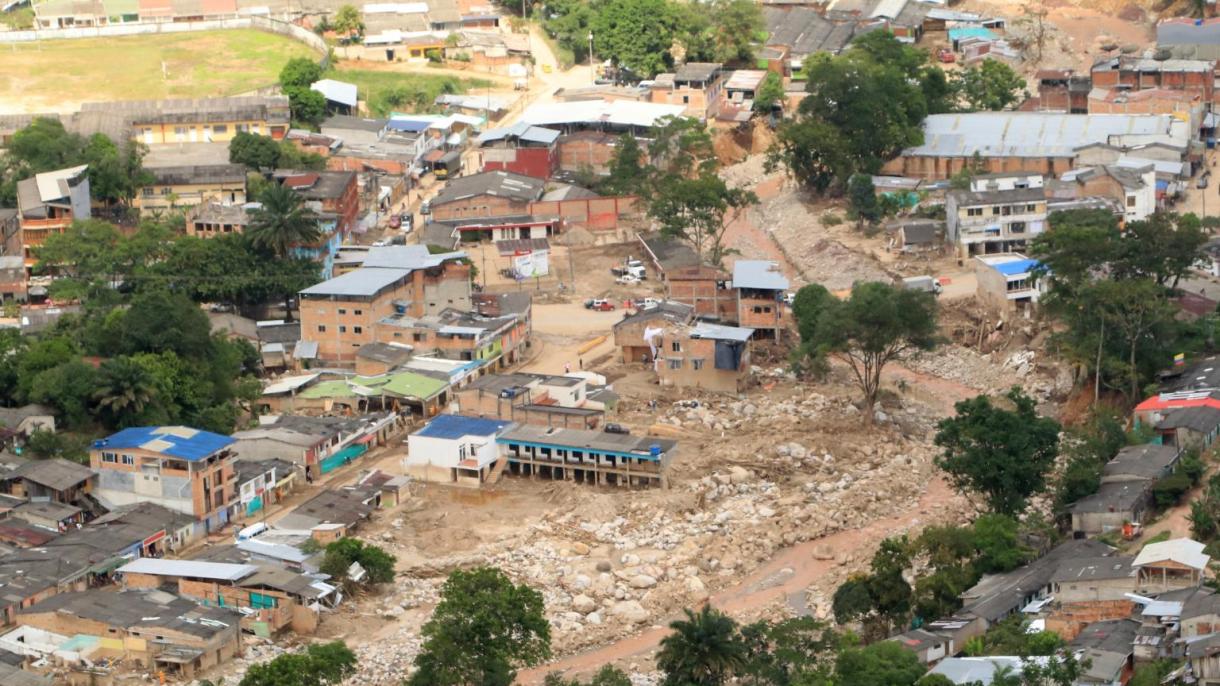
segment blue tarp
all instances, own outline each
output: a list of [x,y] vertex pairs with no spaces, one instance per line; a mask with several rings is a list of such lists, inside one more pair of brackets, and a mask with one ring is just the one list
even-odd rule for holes
[[367,451],[367,445],[363,444],[355,444],[347,447],[321,461],[320,465],[321,473],[325,474],[359,457]]
[[968,38],[979,38],[989,40],[996,40],[996,34],[987,28],[979,27],[962,27],[958,28],[953,28],[948,30],[948,37],[951,42],[955,43],[960,40]]
[[1005,275],[1009,276],[1028,272],[1037,267],[1040,263],[1034,259],[1024,259],[993,265],[996,270]]

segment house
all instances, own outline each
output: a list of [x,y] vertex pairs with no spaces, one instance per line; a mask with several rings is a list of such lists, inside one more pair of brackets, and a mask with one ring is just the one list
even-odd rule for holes
[[632,314],[627,314],[613,325],[614,345],[619,349],[624,363],[648,362],[656,357],[656,353],[649,341],[648,332],[658,330],[666,324],[688,325],[694,320],[695,308],[688,303],[666,300],[652,307],[646,307]]
[[83,525],[85,520],[84,511],[78,506],[50,501],[31,501],[20,504],[11,511],[10,517],[17,520],[23,521],[35,526],[58,532],[67,531],[69,527]]
[[[25,260],[19,251],[14,255],[0,256],[0,304],[10,302],[25,303],[28,299],[28,284]],[[0,216],[0,222],[5,221]],[[12,216],[16,217],[15,211]]]
[[949,639],[943,636],[920,629],[912,629],[892,637],[886,640],[894,641],[917,655],[922,664],[931,666],[936,664],[942,659],[953,652]]
[[[316,211],[335,215],[336,221],[336,231],[342,236],[346,236],[356,225],[359,206],[357,176],[354,172],[344,171],[317,171],[299,172],[280,170],[273,173],[273,180],[295,191],[308,203],[317,203]],[[338,245],[331,252],[332,256]]]
[[43,460],[31,460],[10,471],[0,473],[0,492],[10,495],[37,501],[48,501],[63,504],[76,504],[92,491],[97,474],[94,470],[83,465],[60,458],[52,458]]
[[660,74],[655,77],[650,93],[650,100],[654,103],[684,106],[684,115],[703,121],[714,119],[719,111],[721,95],[724,83],[723,65],[719,63],[707,63],[691,62],[682,65],[674,74]]
[[1037,271],[1040,267],[1040,263],[1019,253],[999,253],[975,256],[976,295],[986,306],[999,313],[1023,312],[1028,314],[1037,303],[1045,288],[1044,283],[1038,278]]
[[[662,273],[667,301],[691,305],[696,316],[713,321],[736,321],[738,316],[737,309],[737,295],[732,286],[731,275],[718,268],[707,265],[669,267]],[[675,258],[671,263],[681,261]]]
[[93,443],[90,452],[90,465],[99,474],[92,494],[108,508],[143,502],[152,502],[194,518],[196,531],[209,532],[225,527],[231,517],[237,494],[231,447],[235,441],[230,437],[188,427],[130,427]]
[[374,342],[361,345],[356,354],[356,374],[367,376],[386,374],[402,366],[413,357],[413,349],[410,345]]
[[1106,57],[1095,62],[1090,72],[1093,88],[1120,89],[1133,93],[1153,89],[1161,89],[1181,91],[1199,98],[1203,103],[1212,103],[1215,96],[1214,89],[1215,59],[1169,59],[1161,60],[1132,55],[1122,55],[1115,57]]
[[557,376],[518,372],[506,374],[486,374],[453,391],[458,405],[458,411],[461,415],[492,418],[524,424],[534,424],[553,427],[593,429],[603,422],[606,407],[590,401],[590,387],[586,378],[578,376]]
[[969,189],[951,190],[946,193],[946,236],[961,261],[980,254],[1013,252],[1025,249],[1028,241],[1045,231],[1048,212],[1047,195],[1042,176],[1038,174],[995,174],[971,178]]
[[1077,537],[1121,530],[1128,524],[1137,524],[1143,521],[1145,512],[1151,504],[1151,490],[1154,482],[1145,479],[1135,480],[1103,482],[1096,493],[1082,498],[1072,505],[1069,510],[1072,520],[1072,531]]
[[384,119],[349,116],[345,114],[336,114],[327,118],[320,126],[322,135],[342,141],[343,146],[375,146],[384,138],[388,130],[388,120]]
[[433,221],[457,219],[530,215],[530,203],[541,199],[545,186],[543,179],[506,171],[488,171],[451,179],[431,201],[430,205]]
[[1145,219],[1158,209],[1156,165],[1150,163],[1140,167],[1133,168],[1115,165],[1096,166],[1070,170],[1061,177],[1062,181],[1076,184],[1078,197],[1107,197],[1118,201],[1124,209],[1124,221],[1136,221]]
[[480,159],[480,171],[505,171],[526,176],[547,179],[551,178],[559,167],[559,139],[561,134],[558,130],[518,123],[510,127],[491,129],[483,132],[475,141]]
[[419,417],[434,416],[448,400],[449,386],[443,374],[399,370],[388,374],[369,377],[361,376],[318,382],[299,392],[288,403],[290,409],[316,411],[326,413],[359,413],[381,410],[393,413],[406,412]]
[[1178,410],[1200,407],[1220,409],[1220,389],[1214,389],[1209,378],[1211,368],[1207,367],[1208,371],[1197,370],[1189,375],[1167,377],[1166,387],[1171,389],[1148,398],[1136,405],[1132,413],[1135,426],[1156,427],[1171,413]]
[[44,405],[36,404],[29,404],[18,407],[8,408],[0,408],[0,427],[19,437],[27,438],[36,431],[47,431],[52,433],[56,432],[56,424],[54,410]]
[[201,238],[213,238],[217,236],[229,234],[242,234],[249,223],[248,205],[226,204],[210,199],[192,207],[186,212],[186,234]]
[[532,125],[558,129],[568,135],[576,131],[595,130],[614,134],[631,133],[639,137],[648,138],[652,128],[667,117],[684,116],[687,106],[682,104],[667,104],[619,99],[598,99],[530,105],[522,114],[519,121]]
[[508,428],[515,425],[511,420],[489,419],[457,415],[443,414],[434,417],[426,426],[408,436],[406,466],[408,474],[427,481],[478,487],[488,480],[494,464],[502,458],[495,439]]
[[158,590],[113,592],[105,588],[59,594],[30,606],[17,617],[20,626],[34,628],[73,638],[74,651],[83,659],[98,660],[107,656],[138,663],[146,669],[155,670],[190,680],[198,673],[214,667],[240,655],[240,614],[224,608],[200,606],[191,600]]
[[323,546],[353,533],[363,522],[368,520],[380,505],[381,491],[379,486],[361,486],[357,484],[323,490],[279,519],[275,525],[279,528],[292,531],[309,531],[311,538]]
[[750,340],[755,333],[753,329],[698,322],[692,325],[669,325],[653,337],[657,347],[653,365],[662,386],[697,388],[726,393],[741,393],[748,381],[750,366]]
[[1202,451],[1210,447],[1220,433],[1220,408],[1205,406],[1198,406],[1167,410],[1164,414],[1163,419],[1154,425],[1154,429],[1166,446],[1170,446],[1179,451],[1190,449]]
[[836,54],[843,50],[857,34],[861,35],[869,30],[855,21],[832,21],[817,9],[810,7],[787,7],[765,6],[763,10],[763,18],[768,35],[763,47],[777,52],[783,76],[802,71],[804,61],[810,54],[821,52]]
[[1155,593],[1187,588],[1198,587],[1204,580],[1210,556],[1204,552],[1205,545],[1184,537],[1146,545],[1137,556],[1133,564],[1138,573],[1139,593]]
[[246,201],[247,170],[243,165],[220,163],[179,166],[144,166],[153,178],[152,183],[142,186],[133,203],[144,215],[162,214],[207,203],[219,203],[223,205],[243,205]]
[[1086,666],[1076,683],[1083,685],[1102,685],[1106,686],[1121,685],[1127,681],[1134,669],[1134,644],[1140,625],[1138,621],[1125,618],[1099,621],[1088,625],[1069,644]]
[[1220,633],[1212,633],[1198,640],[1186,642],[1185,651],[1190,669],[1190,673],[1198,686],[1220,686]]
[[1029,98],[1020,106],[1023,111],[1064,112],[1074,114],[1083,114],[1091,112],[1088,101],[1092,83],[1089,74],[1077,74],[1074,69],[1053,68],[1037,70],[1033,79],[1037,84],[1037,94]]
[[96,117],[122,121],[122,129],[129,132],[132,139],[150,146],[158,144],[208,142],[227,142],[240,132],[266,135],[280,141],[290,128],[290,110],[288,97],[283,95],[253,96],[84,103],[78,116],[85,119]]
[[1132,446],[1127,446],[1119,450],[1115,456],[1103,466],[1101,481],[1105,483],[1148,480],[1153,481],[1169,476],[1175,471],[1181,455],[1180,449],[1167,445],[1144,444]]
[[[377,413],[360,416],[332,417],[316,417],[287,414],[262,418],[259,427],[233,433],[232,451],[236,456],[235,470],[243,471],[248,468],[241,463],[249,462],[280,461],[289,463],[303,471],[308,482],[362,454],[372,446],[382,444],[398,417],[389,413]],[[276,467],[276,499],[286,494],[283,484],[284,480],[290,477],[288,469]]]
[[1192,136],[1189,123],[1166,115],[1063,114],[1059,113],[1006,111],[998,112],[929,115],[924,122],[924,143],[903,151],[899,157],[883,166],[880,173],[926,179],[946,179],[979,159],[987,173],[1012,173],[1019,172],[1057,176],[1075,167],[1078,150],[1090,145],[1101,144],[1127,148],[1154,143],[1170,144],[1184,152]]
[[946,222],[921,219],[911,219],[899,222],[893,228],[893,236],[891,246],[901,252],[911,254],[934,253],[940,251],[945,242]]
[[1057,602],[1063,605],[1120,601],[1126,604],[1124,616],[1129,615],[1131,602],[1127,595],[1135,592],[1137,572],[1132,565],[1134,556],[1111,555],[1107,556],[1069,559],[1058,568],[1051,578],[1051,591]]
[[35,263],[34,249],[42,245],[50,234],[62,234],[72,222],[91,218],[90,188],[86,164],[80,166],[37,174],[29,178],[18,181],[16,187],[20,244],[27,269]]
[[297,487],[297,467],[293,462],[274,458],[262,460],[243,460],[239,457],[234,464],[240,503],[239,515],[248,518],[254,516],[268,505],[280,502]]
[[736,293],[737,314],[736,321],[739,326],[751,328],[766,338],[779,339],[785,317],[785,295],[791,284],[776,262],[761,260],[736,260],[733,266],[732,287]]
[[496,439],[502,455],[507,457],[509,470],[515,475],[574,481],[578,483],[632,487],[657,485],[668,489],[667,471],[678,441],[657,437],[574,429],[553,428],[534,425],[517,425],[506,430]]
[[519,346],[528,333],[529,320],[514,314],[498,317],[485,317],[472,312],[446,308],[435,315],[413,316],[406,313],[394,314],[377,321],[376,339],[383,342],[409,344],[418,352],[460,361],[478,361],[486,370],[506,367],[505,348]]
[[356,85],[331,79],[322,79],[310,85],[310,89],[322,94],[326,101],[327,110],[338,115],[353,115],[358,109],[358,90]]

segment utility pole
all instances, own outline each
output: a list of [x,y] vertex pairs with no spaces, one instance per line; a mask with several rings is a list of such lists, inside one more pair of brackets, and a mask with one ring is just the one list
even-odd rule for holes
[[593,43],[593,32],[590,30],[588,34],[589,54],[589,61],[591,73],[591,85],[595,85],[596,81],[596,72],[594,64]]

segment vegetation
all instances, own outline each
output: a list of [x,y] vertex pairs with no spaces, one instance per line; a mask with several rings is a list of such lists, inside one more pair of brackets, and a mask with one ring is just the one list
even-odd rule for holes
[[746,647],[737,635],[737,625],[733,619],[705,604],[698,612],[685,611],[686,618],[672,622],[669,627],[673,632],[661,640],[661,648],[657,655],[657,666],[665,675],[664,686],[721,686],[746,664]]
[[356,85],[361,98],[366,101],[369,111],[375,116],[384,117],[395,111],[404,112],[436,112],[435,99],[442,94],[457,94],[485,89],[493,84],[489,80],[476,78],[459,78],[447,75],[421,74],[341,68],[337,68],[327,72],[323,77],[336,79]]
[[954,73],[952,85],[962,104],[959,108],[965,111],[1005,110],[1020,102],[1023,96],[1023,90],[1026,84],[1023,78],[1006,63],[988,58],[976,64],[966,66]]
[[452,572],[441,590],[441,600],[422,630],[423,646],[415,661],[417,671],[405,682],[410,686],[456,686],[480,683],[485,686],[507,686],[513,682],[518,667],[536,665],[550,656],[550,627],[545,615],[542,595],[528,586],[515,584],[496,568],[482,567],[467,571],[460,570]]
[[[326,162],[324,157],[315,153],[305,152],[288,140],[276,141],[270,137],[246,132],[238,132],[229,143],[229,162],[236,164],[242,164],[253,170],[272,170],[280,168],[303,170],[325,170]],[[257,197],[260,193],[251,193],[251,197]]]
[[322,94],[311,89],[311,85],[322,78],[322,68],[314,61],[308,58],[292,58],[282,69],[279,76],[279,83],[283,92],[289,98],[293,122],[315,128],[326,118],[326,101]]
[[1068,429],[1061,443],[1061,453],[1065,458],[1065,464],[1056,481],[1054,491],[1055,512],[1062,514],[1077,500],[1097,492],[1100,488],[1102,468],[1127,442],[1122,423],[1117,414],[1100,407],[1095,407],[1089,419],[1081,426]]
[[346,4],[337,9],[332,25],[333,29],[338,33],[347,36],[362,36],[364,32],[365,28],[360,11],[354,5]]
[[381,584],[391,582],[394,577],[396,560],[395,556],[374,545],[366,543],[358,539],[347,537],[343,537],[327,545],[319,570],[337,580],[349,582],[348,569],[356,562],[365,570],[367,582],[371,584]]
[[309,645],[303,651],[283,654],[267,662],[250,666],[237,686],[325,686],[339,683],[355,672],[356,656],[342,640],[329,643]]
[[940,421],[934,443],[945,450],[935,463],[949,475],[954,487],[966,495],[980,495],[992,512],[1015,517],[1023,511],[1029,497],[1045,489],[1047,476],[1053,466],[1058,450],[1060,425],[1052,419],[1038,416],[1034,402],[1017,386],[996,402],[984,395],[956,402],[954,416]]

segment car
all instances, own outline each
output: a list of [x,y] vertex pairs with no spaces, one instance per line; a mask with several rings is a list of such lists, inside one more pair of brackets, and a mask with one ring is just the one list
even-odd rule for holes
[[419,211],[421,215],[429,215],[431,212],[431,207],[430,209],[431,201],[430,200],[426,200],[422,202]]
[[634,285],[640,283],[640,278],[625,273],[624,275],[618,276],[615,280],[616,283],[622,285]]
[[372,247],[385,247],[391,245],[390,240],[386,239],[382,239],[376,241],[372,243]]
[[615,309],[614,304],[606,299],[590,299],[585,302],[585,308],[598,311],[611,311]]
[[404,232],[409,232],[413,229],[414,221],[414,216],[410,211],[405,211],[400,214],[400,220],[401,226]]
[[784,294],[783,299],[785,303],[790,306],[794,305],[795,297],[795,292],[789,291]]
[[1207,188],[1209,181],[1210,177],[1210,173],[1204,172],[1206,173],[1202,174],[1196,182],[1196,188],[1201,189]]
[[395,229],[400,228],[401,224],[401,217],[398,215],[391,215],[389,219],[389,227]]
[[626,435],[630,434],[630,430],[628,428],[616,423],[607,423],[603,429],[605,433],[623,434]]

